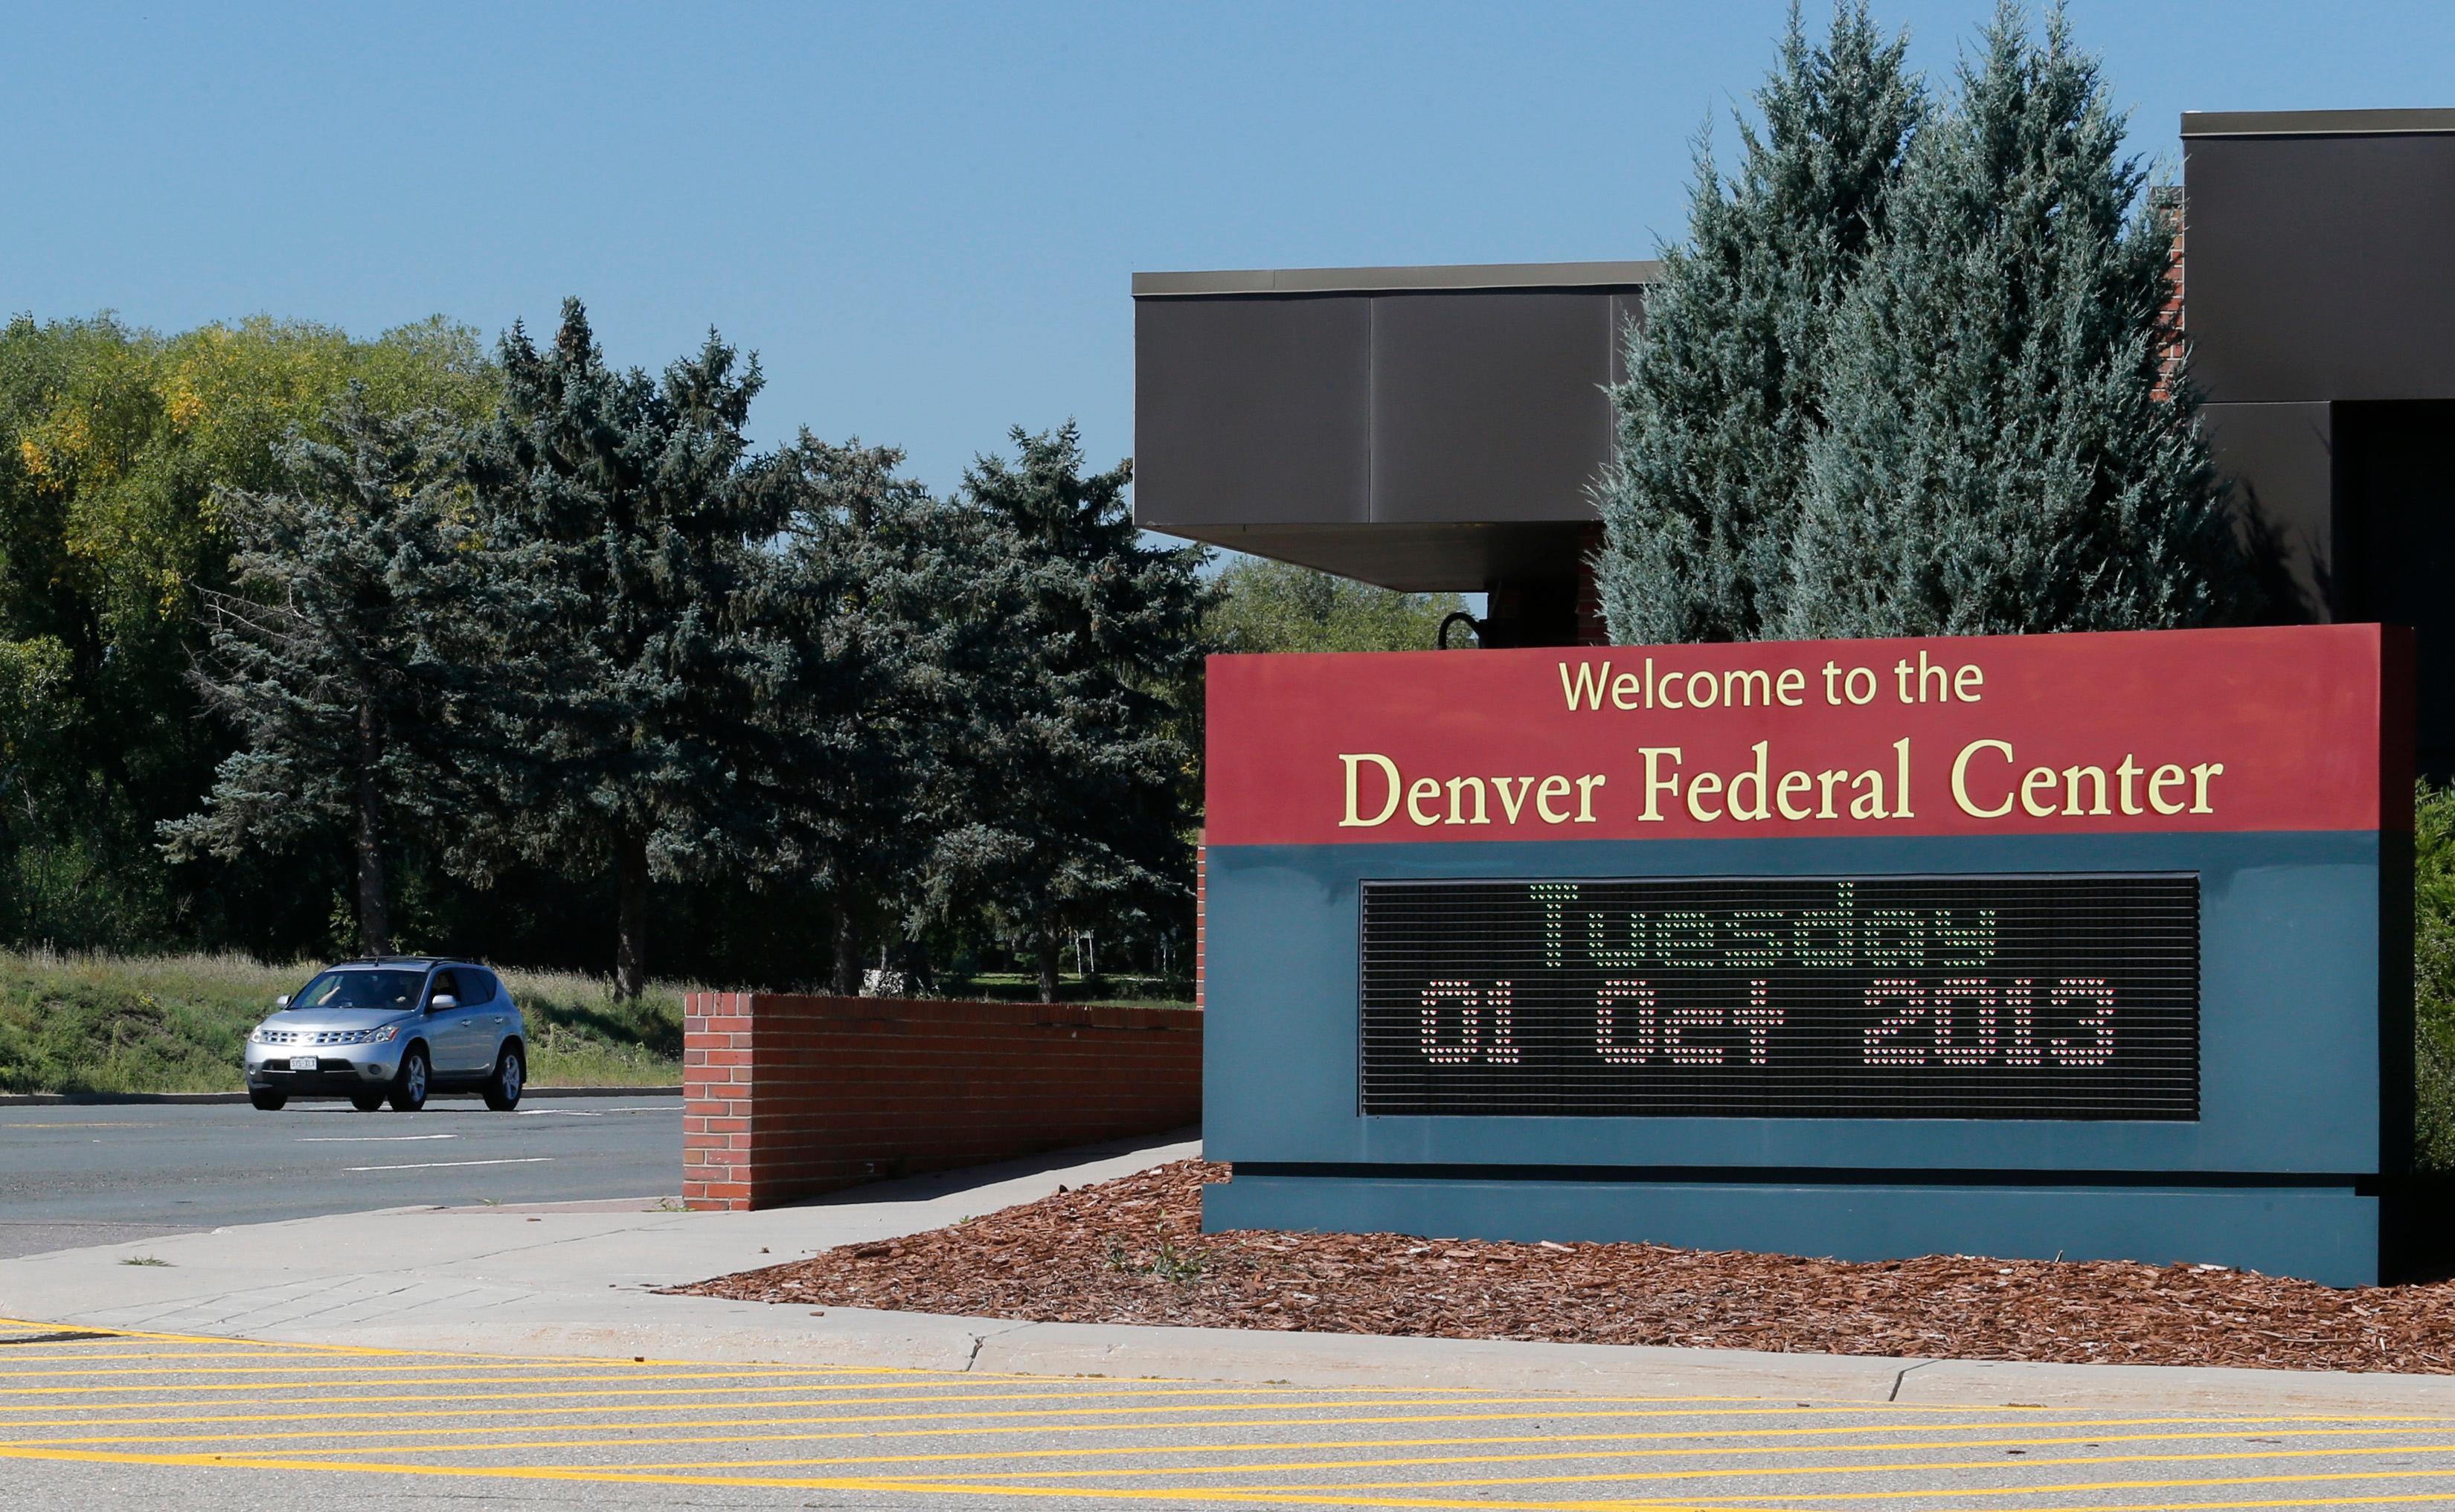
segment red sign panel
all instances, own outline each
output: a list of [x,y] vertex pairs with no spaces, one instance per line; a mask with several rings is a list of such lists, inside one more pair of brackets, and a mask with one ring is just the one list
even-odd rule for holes
[[1208,668],[1207,841],[1213,845],[1606,838],[2389,830],[2410,827],[2410,635],[2404,630],[2355,625],[2149,633],[1393,654],[1214,656]]

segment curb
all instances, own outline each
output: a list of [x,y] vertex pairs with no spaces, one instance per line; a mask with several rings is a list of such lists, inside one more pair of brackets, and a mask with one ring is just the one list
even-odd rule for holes
[[[1136,1325],[1038,1323],[982,1318],[671,1298],[626,1289],[616,1310],[596,1300],[538,1294],[481,1326],[448,1317],[335,1325],[301,1320],[236,1332],[208,1326],[205,1334],[270,1341],[504,1356],[652,1360],[661,1363],[787,1364],[1041,1378],[1201,1381],[1335,1389],[1456,1389],[1936,1407],[2421,1417],[2455,1421],[2455,1376],[1785,1354],[1680,1346],[1600,1345]],[[117,1313],[50,1319],[62,1326],[128,1326]]]
[[[244,1104],[249,1099],[245,1092],[219,1093],[57,1093],[0,1094],[0,1107],[71,1105],[191,1104]],[[639,1097],[656,1098],[681,1098],[684,1089],[679,1085],[639,1087],[530,1087],[523,1089],[523,1100],[547,1099]],[[476,1093],[436,1092],[430,1101],[476,1097]]]

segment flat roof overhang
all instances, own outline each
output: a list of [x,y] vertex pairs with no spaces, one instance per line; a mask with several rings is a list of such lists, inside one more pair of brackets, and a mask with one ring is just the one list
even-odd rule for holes
[[2340,136],[2455,133],[2455,108],[2406,109],[2318,110],[2281,111],[2184,111],[2180,118],[2182,138]]
[[1132,283],[1136,312],[1136,516],[1142,527],[1409,591],[1479,591],[1496,582],[1570,576],[1583,531],[1598,518],[1590,493],[1611,453],[1613,425],[1607,387],[1621,376],[1621,336],[1661,267],[1644,262],[1136,273]]

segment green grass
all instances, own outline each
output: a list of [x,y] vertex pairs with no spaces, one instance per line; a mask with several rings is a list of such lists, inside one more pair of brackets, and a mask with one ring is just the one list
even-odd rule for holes
[[[0,1092],[223,1092],[244,1090],[240,1060],[245,1037],[281,994],[294,992],[314,973],[312,963],[269,964],[237,955],[127,957],[0,952]],[[530,1031],[531,1080],[536,1085],[669,1086],[680,1080],[681,1008],[686,984],[656,982],[637,1003],[617,1003],[606,980],[571,974],[503,971],[502,978],[525,1012]]]

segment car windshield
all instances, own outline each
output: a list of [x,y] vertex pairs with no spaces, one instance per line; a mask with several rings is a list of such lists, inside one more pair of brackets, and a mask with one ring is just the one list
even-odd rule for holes
[[416,970],[351,970],[321,972],[289,1003],[290,1010],[319,1009],[409,1010],[416,1006],[426,973]]

